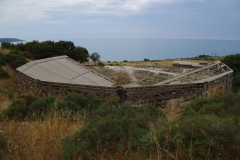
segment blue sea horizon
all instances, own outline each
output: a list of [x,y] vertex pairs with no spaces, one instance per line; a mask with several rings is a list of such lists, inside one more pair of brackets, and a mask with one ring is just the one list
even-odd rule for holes
[[101,61],[121,61],[125,60],[132,61],[141,61],[145,58],[152,60],[174,59],[183,58],[189,58],[204,54],[207,55],[225,56],[226,55],[240,53],[240,40],[225,40],[203,39],[182,39],[160,38],[39,38],[25,40],[25,42],[30,42],[34,40],[38,40],[40,42],[50,40],[57,42],[61,40],[68,41],[72,41],[75,46],[80,46],[86,48],[89,52],[89,54],[96,52],[101,55]]

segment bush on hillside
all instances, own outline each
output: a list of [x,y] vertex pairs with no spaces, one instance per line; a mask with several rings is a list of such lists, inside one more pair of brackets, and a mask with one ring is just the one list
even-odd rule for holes
[[104,103],[102,104],[105,106],[119,106],[120,105],[120,101],[119,97],[115,96],[110,98]]
[[206,104],[208,104],[212,103],[213,100],[208,98],[199,98],[193,101],[193,102],[188,105],[197,112]]
[[0,57],[0,66],[6,66],[6,64],[4,60]]
[[13,69],[15,69],[27,63],[28,62],[24,59],[15,59],[15,60],[9,63],[10,67]]
[[135,152],[139,150],[144,143],[142,140],[143,137],[148,134],[150,130],[149,123],[154,123],[158,121],[158,119],[165,116],[162,112],[150,105],[146,105],[139,107],[134,107],[128,104],[123,104],[119,106],[109,105],[104,105],[104,104],[89,115],[89,122],[86,126],[82,128],[77,132],[75,137],[70,137],[66,138],[63,142],[63,155],[66,159],[74,157],[80,157],[84,159],[88,157],[93,157],[102,152],[109,146],[114,145],[113,152],[123,151],[122,150]]
[[[6,139],[0,135],[0,160],[3,160],[4,153],[6,148],[7,148],[7,139]],[[1,134],[1,133],[0,132],[0,134]]]
[[34,56],[29,52],[26,51],[22,52],[22,53],[25,58],[27,58],[33,60],[35,59]]
[[60,110],[69,110],[75,112],[82,110],[81,109],[79,105],[72,101],[61,100],[57,102],[57,109]]
[[183,118],[178,120],[171,124],[160,128],[157,130],[157,134],[158,142],[160,142],[162,147],[168,150],[169,153],[173,155],[178,155],[180,159],[186,159],[190,158],[197,159],[220,159],[224,158],[224,152],[231,152],[231,148],[236,147],[240,143],[239,138],[239,134],[237,134],[240,130],[237,126],[231,123],[224,121],[220,118],[216,116],[212,115],[204,115],[200,116],[187,116]]
[[5,55],[4,58],[7,63],[9,63],[10,67],[13,69],[15,69],[23,65],[28,62],[21,53],[22,52],[18,51],[14,50],[16,51],[10,51],[8,55],[7,53],[6,57]]
[[47,96],[49,97],[45,97],[37,100],[31,103],[30,107],[29,108],[29,114],[30,116],[34,116],[34,118],[39,118],[45,115],[46,115],[47,111],[48,111],[54,107],[55,105],[55,97],[51,96]]
[[240,94],[240,74],[236,75],[233,79],[233,85],[232,83],[233,92],[239,92]]
[[[59,109],[60,108],[66,108],[68,106],[70,107],[67,109],[73,110],[71,109],[75,110],[73,111],[79,110],[79,111],[83,109],[88,110],[86,111],[91,111],[96,109],[102,104],[102,100],[96,96],[90,93],[86,96],[76,93],[69,93],[64,99],[65,102],[62,101],[58,102]],[[67,103],[72,104],[71,107],[70,105],[67,105]]]
[[4,61],[4,56],[0,51],[0,66],[5,66],[6,64],[5,59]]
[[104,67],[106,65],[104,63],[100,62],[99,61],[98,66]]
[[0,67],[0,79],[5,78],[10,78],[10,75],[4,70]]
[[76,93],[70,93],[63,99],[66,101],[71,101],[78,105],[79,110],[80,109],[84,109],[87,105],[88,103],[88,99],[84,96],[80,94]]
[[28,106],[26,106],[23,100],[17,100],[15,101],[14,101],[12,105],[7,108],[6,110],[2,111],[2,116],[5,117],[12,119],[16,119],[19,120],[23,119],[27,116],[28,112]]
[[32,103],[33,102],[37,100],[38,98],[29,94],[25,95],[21,100],[17,100],[13,102],[13,104],[9,106],[6,110],[2,111],[2,116],[5,117],[12,119],[16,119],[21,120],[25,119],[28,116],[29,112],[29,108]]

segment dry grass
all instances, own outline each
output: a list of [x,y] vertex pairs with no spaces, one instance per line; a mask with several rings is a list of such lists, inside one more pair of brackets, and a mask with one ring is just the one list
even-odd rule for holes
[[7,149],[4,156],[4,160],[32,160],[55,159],[58,157],[61,150],[61,140],[65,137],[74,135],[75,132],[81,128],[84,124],[83,120],[74,121],[70,121],[69,116],[64,117],[66,118],[61,118],[54,112],[54,116],[43,121],[28,121],[24,122],[14,121],[6,121],[0,122],[0,128],[3,132],[3,136],[7,139]]
[[157,61],[152,61],[154,62],[148,61],[143,61],[127,62],[104,62],[104,64],[108,66],[109,65],[117,65],[124,66],[124,65],[128,66],[132,66],[136,67],[141,66],[148,66],[159,65],[166,66],[170,66],[172,65],[174,61],[172,60],[161,60]]
[[[112,65],[116,66],[114,65],[125,66],[123,65],[136,67],[141,66],[157,66],[155,65],[162,66],[172,66],[172,65],[174,62],[174,60],[165,59],[167,60],[163,60],[149,61],[137,61],[121,62],[102,62],[107,66]],[[205,61],[210,62],[217,61],[220,59],[208,60],[202,60],[186,59],[182,59],[182,61],[188,61],[194,63],[198,63],[200,61]],[[89,64],[90,65],[94,65],[91,61]]]
[[116,82],[115,86],[116,84],[116,86],[120,85],[129,84],[131,80],[130,76],[125,72],[121,72],[115,71],[111,69],[108,69],[104,67],[91,66],[90,68],[99,73],[103,75]]
[[181,116],[182,112],[187,105],[188,104],[192,101],[185,100],[184,98],[180,98],[178,99],[172,99],[167,101],[166,107],[161,109],[166,115],[167,119],[170,121],[176,120],[177,119]]
[[2,66],[2,69],[6,71],[10,76],[10,78],[4,79],[0,79],[0,89],[6,91],[6,92],[10,92],[12,93],[16,91],[17,89],[17,76],[15,71],[7,65],[8,66]]
[[7,55],[10,51],[9,49],[2,49],[0,46],[0,51],[3,55]]
[[0,103],[1,101],[0,106],[0,112],[8,108],[12,103],[12,102],[8,97],[7,99],[6,95],[1,95],[0,93]]

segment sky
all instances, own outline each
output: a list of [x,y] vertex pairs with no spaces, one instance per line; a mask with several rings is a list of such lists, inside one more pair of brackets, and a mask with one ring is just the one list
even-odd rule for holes
[[54,38],[167,38],[200,39],[213,39],[240,40],[240,0],[36,0],[0,0],[0,38],[17,38],[21,39]]

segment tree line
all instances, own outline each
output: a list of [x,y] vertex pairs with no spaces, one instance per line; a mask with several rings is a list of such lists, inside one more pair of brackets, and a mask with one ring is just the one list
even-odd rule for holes
[[1,48],[4,49],[16,50],[21,52],[25,52],[25,54],[32,55],[33,58],[37,60],[37,59],[41,59],[46,58],[57,56],[66,55],[71,58],[81,63],[90,61],[89,60],[89,59],[93,60],[95,63],[95,61],[99,61],[101,57],[100,56],[99,54],[95,52],[90,55],[87,49],[83,47],[79,46],[75,46],[73,42],[69,41],[61,41],[57,42],[51,41],[46,41],[40,42],[36,40],[31,41],[33,42],[21,43],[23,42],[15,44],[8,42],[2,42],[1,44]]

